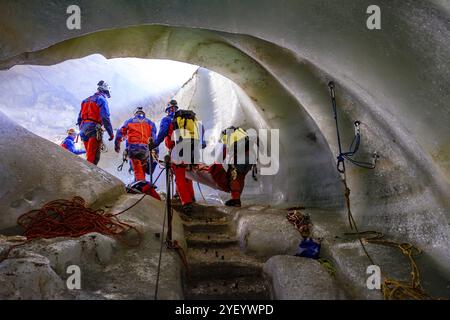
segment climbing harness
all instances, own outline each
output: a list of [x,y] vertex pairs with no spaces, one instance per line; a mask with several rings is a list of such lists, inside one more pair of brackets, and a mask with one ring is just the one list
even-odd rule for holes
[[[425,292],[421,285],[420,280],[419,270],[415,261],[414,257],[421,253],[419,249],[408,243],[400,243],[383,239],[383,234],[376,231],[359,231],[351,210],[350,195],[351,190],[348,188],[345,164],[345,159],[351,163],[360,167],[368,169],[374,169],[376,165],[376,161],[378,157],[376,153],[374,155],[374,162],[370,163],[357,161],[351,158],[358,150],[361,141],[360,134],[360,127],[361,123],[357,120],[354,124],[355,128],[355,137],[350,147],[350,151],[343,153],[342,150],[338,123],[335,93],[334,88],[336,87],[332,81],[328,85],[330,89],[333,111],[336,125],[339,154],[337,158],[337,169],[342,176],[342,180],[345,192],[345,198],[349,223],[351,229],[356,231],[344,235],[356,235],[361,246],[365,254],[372,265],[376,265],[372,257],[368,252],[364,242],[368,243],[384,245],[399,249],[410,260],[412,278],[410,283],[400,281],[388,278],[384,276],[385,279],[382,285],[382,291],[385,299],[392,300],[417,299],[415,300],[430,299],[434,299]],[[364,237],[362,236],[372,235],[372,237]]]
[[[71,200],[65,200],[63,199],[52,201],[44,205],[41,209],[29,211],[18,218],[17,222],[24,230],[23,234],[27,240],[9,248],[1,261],[7,258],[10,252],[16,248],[37,239],[50,239],[60,237],[69,237],[76,238],[86,234],[96,232],[114,238],[128,246],[139,246],[142,240],[142,234],[137,228],[127,223],[120,221],[117,217],[134,207],[143,200],[145,195],[132,205],[118,213],[107,213],[101,209],[96,210],[86,207],[86,203],[84,199],[80,197],[75,197]],[[133,230],[138,236],[138,241],[134,243],[127,240],[124,235],[128,230]]]
[[106,145],[103,140],[103,134],[105,130],[103,129],[101,124],[97,124],[96,127],[96,138],[99,144],[99,149],[101,153],[107,153],[108,151],[108,149]]

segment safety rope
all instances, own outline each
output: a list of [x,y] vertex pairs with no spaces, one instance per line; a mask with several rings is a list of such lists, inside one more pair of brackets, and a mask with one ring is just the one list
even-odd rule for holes
[[162,256],[163,246],[164,242],[165,228],[167,212],[167,208],[165,208],[163,221],[161,237],[160,249],[159,254],[157,270],[157,275],[155,287],[154,300],[157,300],[158,298],[159,283],[161,266]]
[[332,262],[328,259],[324,258],[320,258],[317,260],[321,265],[321,266],[325,268],[332,276],[335,276],[336,272],[336,269]]
[[[67,237],[76,238],[89,233],[99,233],[114,238],[128,246],[139,246],[142,240],[142,234],[137,228],[127,223],[120,221],[117,217],[131,209],[144,199],[145,195],[129,207],[115,214],[107,213],[101,209],[96,210],[86,207],[86,201],[80,197],[75,197],[70,200],[61,199],[52,201],[44,205],[41,209],[29,211],[18,218],[17,222],[24,230],[23,234],[27,240],[16,245],[11,246],[0,259],[2,261],[7,258],[12,250],[18,247],[37,239],[50,239],[60,237]],[[138,241],[133,243],[125,239],[124,234],[130,230],[136,231],[138,237]]]
[[[386,300],[403,300],[407,299],[418,300],[441,299],[433,297],[427,293],[426,293],[421,284],[419,269],[415,260],[415,257],[421,254],[421,250],[409,243],[401,243],[384,239],[384,235],[382,233],[374,231],[366,231],[364,232],[360,232],[360,235],[367,235],[362,239],[368,243],[387,246],[398,249],[401,253],[407,257],[409,261],[411,269],[411,282],[400,281],[386,277],[386,275],[382,285],[382,289],[383,295]],[[345,233],[346,236],[356,235],[356,233]]]
[[355,234],[359,235],[358,236],[358,240],[365,254],[372,265],[375,265],[373,258],[369,254],[361,236],[361,233],[358,228],[355,220],[351,210],[350,198],[350,194],[351,190],[348,188],[345,167],[344,168],[343,179],[342,181],[344,185],[345,191],[345,196],[346,202],[347,212],[350,228],[352,230],[356,230]]
[[184,250],[181,246],[177,240],[173,240],[173,241],[167,244],[169,249],[171,249],[176,250],[181,260],[186,271],[187,277],[189,280],[190,278],[190,268],[188,263],[187,256]]
[[[164,241],[166,220],[167,215],[169,214],[166,205],[165,209],[162,229],[159,255],[157,271],[157,275],[155,287],[154,300],[158,300],[159,282],[161,270],[162,253]],[[175,250],[179,256],[185,268],[188,278],[190,278],[190,270],[186,254],[183,249],[180,245],[177,240],[166,240],[166,245],[168,249]],[[173,199],[174,189],[174,180],[173,178],[174,174],[172,169],[167,169],[166,167],[160,172],[160,176],[165,169],[169,176],[166,182],[171,185],[170,194],[167,194],[168,200]],[[168,228],[168,234],[172,232],[172,227],[169,223]]]
[[[408,258],[411,266],[411,283],[404,282],[389,278],[382,273],[384,280],[382,286],[383,297],[388,300],[398,300],[411,299],[415,300],[430,299],[434,299],[425,292],[421,284],[419,270],[414,257],[422,252],[410,243],[400,243],[382,239],[384,234],[374,231],[366,231],[360,232],[357,225],[351,210],[350,195],[351,191],[347,183],[347,178],[345,164],[345,159],[357,166],[368,169],[375,169],[378,156],[374,153],[374,163],[370,163],[357,161],[351,158],[358,151],[360,143],[360,124],[359,120],[354,123],[355,127],[355,137],[352,142],[349,152],[342,152],[341,141],[337,116],[337,111],[334,87],[334,83],[330,81],[329,85],[331,96],[333,110],[336,126],[339,154],[337,158],[337,169],[341,175],[342,180],[344,187],[344,192],[348,219],[351,230],[356,231],[345,235],[356,235],[361,246],[365,254],[372,265],[377,265],[367,250],[364,242],[368,243],[384,245],[397,248]],[[373,237],[363,239],[363,235],[373,234]]]
[[[367,250],[364,242],[368,243],[388,246],[396,248],[402,252],[409,260],[411,268],[411,281],[407,282],[396,280],[388,277],[382,273],[384,280],[381,289],[385,300],[421,300],[436,299],[426,293],[421,285],[419,269],[414,258],[421,253],[421,250],[409,243],[399,243],[394,241],[382,239],[384,236],[381,232],[375,231],[359,231],[351,210],[350,197],[350,190],[347,185],[345,172],[343,181],[345,188],[345,195],[347,208],[347,212],[351,229],[356,231],[352,233],[347,233],[344,235],[356,235],[361,246],[371,265],[377,265]],[[374,235],[371,237],[362,237],[365,235],[370,235],[368,234]]]
[[200,184],[198,181],[197,184],[196,182],[199,191],[204,201],[207,202],[207,201],[201,189]]

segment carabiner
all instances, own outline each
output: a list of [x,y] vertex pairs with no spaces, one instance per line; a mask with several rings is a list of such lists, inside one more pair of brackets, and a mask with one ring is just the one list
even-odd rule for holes
[[342,174],[344,174],[345,173],[344,158],[342,154],[340,154],[337,158],[338,162],[337,160],[337,166],[336,166],[338,171]]

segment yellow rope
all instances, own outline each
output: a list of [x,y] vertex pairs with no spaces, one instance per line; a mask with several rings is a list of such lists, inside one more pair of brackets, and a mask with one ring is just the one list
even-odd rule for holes
[[335,267],[331,261],[325,258],[322,258],[318,259],[318,261],[332,276],[335,276],[336,272],[336,268]]
[[[385,300],[425,300],[436,299],[425,292],[421,284],[419,269],[414,258],[422,252],[410,243],[400,243],[383,239],[383,234],[376,231],[367,231],[361,232],[359,231],[351,211],[350,200],[350,190],[347,185],[345,172],[344,174],[343,182],[345,189],[345,194],[349,223],[352,230],[357,231],[353,233],[346,233],[346,235],[357,235],[360,243],[367,257],[372,265],[376,265],[374,261],[366,249],[364,242],[369,243],[383,245],[393,247],[399,249],[404,255],[408,257],[411,267],[411,282],[406,282],[400,281],[386,277],[382,285],[382,292]],[[370,235],[370,234],[374,236],[363,238],[362,235]]]

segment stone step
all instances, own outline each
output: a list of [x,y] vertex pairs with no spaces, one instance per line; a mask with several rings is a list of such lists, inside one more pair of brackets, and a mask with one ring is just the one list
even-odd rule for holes
[[232,246],[236,246],[238,243],[238,241],[233,234],[229,233],[211,233],[213,234],[205,233],[186,233],[186,240],[188,247],[193,248],[207,248],[205,249],[214,248],[219,248]]
[[189,263],[190,271],[190,275],[191,279],[232,279],[238,277],[242,277],[253,276],[256,274],[261,274],[262,266],[250,263],[241,262],[219,261],[204,263],[195,262]]
[[231,231],[231,224],[227,221],[212,221],[194,220],[189,221],[183,221],[185,231],[192,233],[212,233],[210,234],[217,233],[226,233]]
[[270,299],[270,294],[269,287],[265,280],[261,277],[247,276],[249,277],[235,277],[237,278],[218,280],[219,279],[207,280],[201,280],[191,281],[185,291],[185,299],[196,300],[266,300]]
[[[232,219],[234,215],[232,211],[229,207],[211,206],[207,206],[203,205],[193,204],[193,211],[189,215],[190,218],[197,219],[220,219],[224,218],[228,220]],[[178,212],[183,216],[187,216],[182,213],[182,208],[181,204],[176,204],[172,207]]]
[[224,279],[239,276],[246,276],[250,275],[261,274],[262,262],[258,260],[243,254],[237,246],[232,247],[220,248],[189,248],[188,253],[188,259],[192,277],[208,277]]

